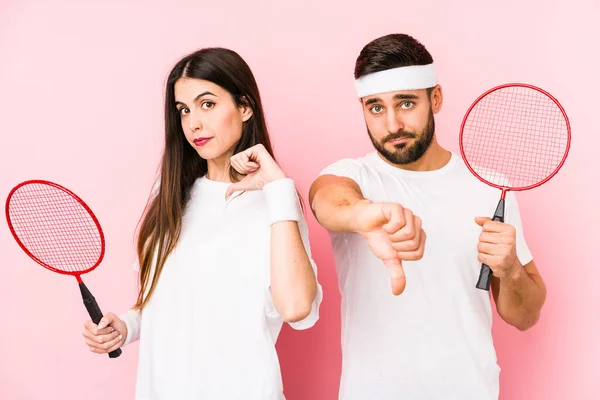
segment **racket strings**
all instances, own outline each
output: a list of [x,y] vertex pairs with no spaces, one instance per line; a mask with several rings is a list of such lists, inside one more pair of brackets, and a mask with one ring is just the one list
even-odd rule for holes
[[543,93],[530,88],[514,86],[500,89],[486,95],[473,107],[465,122],[462,133],[463,151],[468,162],[481,177],[491,183],[502,186],[517,188],[529,187],[543,181],[552,175],[564,158],[568,145],[568,126],[561,110],[553,100]]
[[9,205],[9,218],[15,234],[26,249],[41,262],[52,268],[66,272],[82,272],[96,265],[102,255],[103,239],[96,223],[87,210],[80,203],[77,199],[61,189],[46,184],[32,183],[20,187],[13,193]]

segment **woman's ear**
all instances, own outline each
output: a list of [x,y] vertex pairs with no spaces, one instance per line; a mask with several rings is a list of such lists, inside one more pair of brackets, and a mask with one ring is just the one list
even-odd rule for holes
[[241,100],[241,104],[239,108],[241,113],[243,123],[247,121],[252,117],[253,113],[252,107],[250,105],[248,99],[244,96],[242,96]]

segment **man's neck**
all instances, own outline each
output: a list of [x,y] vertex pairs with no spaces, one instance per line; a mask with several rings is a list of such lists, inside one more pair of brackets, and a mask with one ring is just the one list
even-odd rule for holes
[[383,161],[397,168],[412,171],[431,171],[439,169],[445,166],[451,160],[451,153],[440,146],[436,139],[434,138],[425,153],[416,161],[412,163],[399,165],[400,164],[393,164],[379,154],[378,155]]

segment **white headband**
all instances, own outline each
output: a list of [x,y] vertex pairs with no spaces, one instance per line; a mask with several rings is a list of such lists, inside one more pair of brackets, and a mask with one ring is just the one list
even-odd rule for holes
[[375,94],[395,91],[424,89],[437,86],[437,75],[434,63],[426,65],[409,66],[390,69],[369,74],[355,80],[355,88],[359,98]]

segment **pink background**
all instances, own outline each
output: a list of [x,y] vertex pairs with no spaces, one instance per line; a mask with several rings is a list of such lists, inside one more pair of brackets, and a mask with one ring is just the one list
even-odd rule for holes
[[[522,334],[496,318],[494,332],[501,368],[501,399],[599,399],[600,322],[597,257],[598,195],[597,149],[600,143],[596,98],[600,89],[597,76],[600,5],[594,0],[543,0],[488,2],[465,0],[460,2],[379,0],[374,2],[306,1],[289,5],[242,1],[110,2],[3,0],[0,4],[0,196],[3,200],[14,185],[30,178],[48,179],[67,185],[89,202],[104,226],[108,247],[103,265],[84,279],[105,311],[125,311],[135,300],[136,278],[130,267],[133,256],[133,233],[152,181],[161,149],[163,83],[172,63],[185,53],[204,46],[227,46],[239,52],[249,63],[258,79],[278,157],[306,196],[311,181],[323,166],[344,156],[357,156],[371,150],[352,84],[353,63],[362,46],[375,37],[392,32],[412,33],[428,47],[437,62],[446,102],[437,119],[439,141],[449,148],[458,151],[458,127],[468,106],[482,92],[497,84],[518,80],[540,86],[557,96],[569,114],[573,131],[572,151],[561,174],[537,190],[519,194],[527,239],[548,287],[548,299],[539,325]],[[87,317],[74,279],[51,273],[27,258],[12,239],[3,216],[0,222],[0,398],[9,400],[96,399],[133,399],[138,345],[126,347],[120,360],[90,353],[79,334]],[[336,399],[340,372],[339,294],[327,235],[309,214],[313,250],[325,292],[319,324],[305,333],[285,328],[278,344],[287,396],[291,400]]]

